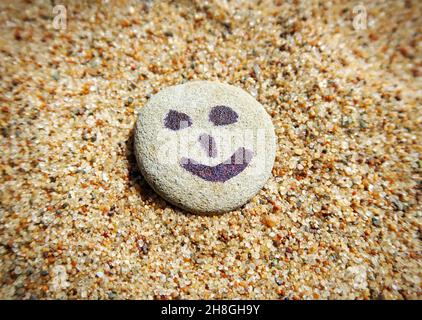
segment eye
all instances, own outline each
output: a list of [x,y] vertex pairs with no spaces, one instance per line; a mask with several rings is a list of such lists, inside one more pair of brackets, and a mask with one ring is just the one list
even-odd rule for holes
[[209,116],[209,120],[217,126],[231,124],[237,122],[238,116],[238,115],[234,110],[229,107],[225,106],[216,106],[211,109]]
[[175,131],[186,128],[192,125],[192,122],[190,118],[187,114],[173,110],[170,110],[167,114],[164,120],[164,126],[169,129]]

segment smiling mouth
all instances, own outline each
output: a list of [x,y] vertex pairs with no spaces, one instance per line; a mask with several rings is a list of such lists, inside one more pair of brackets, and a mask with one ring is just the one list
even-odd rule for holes
[[253,157],[253,152],[243,147],[241,147],[227,160],[215,166],[210,166],[199,163],[192,159],[188,158],[182,158],[180,162],[181,167],[193,174],[207,181],[216,182],[224,182],[234,177],[243,171],[249,164]]

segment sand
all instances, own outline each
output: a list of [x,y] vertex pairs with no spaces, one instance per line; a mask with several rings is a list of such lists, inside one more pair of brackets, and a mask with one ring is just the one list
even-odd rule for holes
[[[52,3],[45,1],[0,2],[0,78],[0,297],[8,299],[224,299],[228,298],[253,299],[422,299],[421,268],[421,148],[422,2],[406,1],[321,2],[217,1],[114,1],[83,4],[78,1],[64,2],[68,20],[54,20]],[[273,174],[263,190],[241,209],[219,216],[197,216],[185,213],[161,199],[141,178],[133,152],[133,130],[138,110],[161,88],[191,80],[213,80],[233,84],[251,93],[268,110],[276,129],[278,147]]]

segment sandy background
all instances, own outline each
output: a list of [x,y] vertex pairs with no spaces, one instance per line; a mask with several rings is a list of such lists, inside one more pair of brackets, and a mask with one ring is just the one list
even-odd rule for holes
[[[422,2],[416,1],[364,1],[367,19],[358,2],[271,1],[155,1],[63,2],[67,10],[66,29],[55,30],[52,1],[1,1],[0,6],[0,151],[0,297],[26,299],[61,298],[115,299],[136,298],[178,299],[205,298],[334,299],[338,298],[379,299],[388,298],[409,299],[422,298],[421,269],[421,78]],[[272,117],[278,139],[278,150],[272,178],[254,199],[239,210],[221,216],[205,217],[186,214],[165,202],[146,185],[136,166],[131,142],[137,111],[160,88],[194,79],[208,79],[231,83],[248,91],[260,101]]]

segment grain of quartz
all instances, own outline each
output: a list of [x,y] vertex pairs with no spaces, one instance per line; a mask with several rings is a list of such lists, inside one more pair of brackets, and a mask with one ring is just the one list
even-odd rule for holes
[[[132,298],[159,299],[194,298],[339,299],[421,298],[421,115],[421,1],[363,1],[368,14],[367,29],[353,29],[353,7],[362,1],[306,2],[263,1],[117,2],[90,3],[89,7],[77,1],[67,1],[67,30],[54,30],[51,2],[36,3],[3,1],[0,5],[2,32],[0,36],[0,127],[0,298],[123,299]],[[197,216],[185,214],[158,197],[140,176],[133,153],[132,132],[138,110],[161,88],[193,80],[208,80],[230,83],[247,91],[263,105],[272,118],[279,144],[272,176],[262,191],[241,209],[219,216]]]

